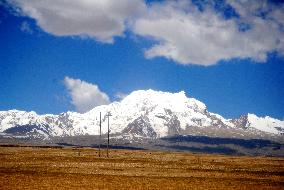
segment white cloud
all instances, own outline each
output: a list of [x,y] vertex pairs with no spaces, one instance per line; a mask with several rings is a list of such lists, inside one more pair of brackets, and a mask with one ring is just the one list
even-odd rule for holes
[[[228,60],[234,58],[250,58],[258,62],[265,62],[267,57],[267,53],[273,51],[277,51],[282,55],[284,52],[284,41],[283,20],[284,5],[276,6],[266,3],[269,8],[269,14],[275,16],[265,19],[261,17],[251,10],[259,11],[265,1],[241,1],[248,4],[239,3],[240,1],[233,1],[235,6],[232,5],[240,15],[240,18],[227,19],[222,15],[213,10],[212,6],[205,7],[204,11],[198,10],[196,6],[186,0],[179,0],[177,1],[168,1],[161,3],[155,3],[148,8],[148,12],[142,17],[136,20],[133,29],[136,34],[150,38],[156,41],[155,45],[145,51],[145,57],[152,58],[162,56],[182,64],[187,64],[210,65],[215,64],[221,60]],[[239,30],[239,24],[244,22],[250,26],[249,30],[243,31]]]
[[115,95],[115,97],[119,100],[121,100],[125,98],[128,94],[123,93],[121,92],[117,92]]
[[74,79],[69,77],[65,77],[64,82],[65,87],[67,88],[71,97],[72,101],[71,103],[76,107],[77,111],[81,112],[82,113],[88,111],[97,106],[102,105],[109,104],[110,102],[108,95],[101,91],[97,85],[95,84],[88,83],[79,79]]
[[88,36],[94,38],[99,41],[110,43],[112,43],[115,36],[123,36],[123,35],[128,19],[133,18],[143,10],[144,4],[143,0],[55,0],[9,0],[16,7],[25,15],[35,19],[38,25],[45,31],[54,35],[61,36],[72,36],[76,35],[83,36]]
[[[9,0],[14,6],[20,8],[20,12],[25,15],[35,19],[38,25],[45,31],[54,35],[61,36],[87,36],[106,43],[112,43],[115,37],[124,35],[125,30],[130,30],[137,35],[149,38],[154,40],[155,44],[144,52],[147,58],[164,57],[175,61],[182,64],[212,65],[221,60],[229,60],[235,58],[243,59],[249,58],[258,62],[265,62],[267,58],[267,53],[275,51],[284,56],[284,7],[283,3],[275,4],[267,0],[225,0],[237,13],[240,17],[225,18],[221,12],[214,9],[214,0],[203,1],[204,10],[200,11],[190,0],[172,0],[158,1],[146,4],[144,0],[29,0]],[[240,30],[240,25],[248,26],[247,30]]]

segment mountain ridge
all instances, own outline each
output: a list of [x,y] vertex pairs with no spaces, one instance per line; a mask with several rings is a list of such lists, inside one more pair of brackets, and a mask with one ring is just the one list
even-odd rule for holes
[[56,115],[51,114],[39,115],[35,111],[28,112],[16,110],[0,111],[0,130],[3,134],[10,133],[14,135],[20,134],[37,138],[47,138],[57,136],[99,135],[99,113],[102,112],[102,134],[107,133],[107,113],[111,112],[113,116],[110,119],[111,127],[110,134],[119,136],[124,135],[139,138],[160,138],[175,135],[201,135],[217,137],[226,137],[267,138],[275,136],[282,136],[284,133],[284,121],[272,118],[268,116],[264,117],[259,117],[253,114],[248,114],[235,119],[226,119],[220,115],[208,111],[205,104],[196,99],[187,97],[184,91],[173,93],[159,91],[149,90],[142,90],[134,91],[119,102],[114,102],[108,105],[98,106],[87,112],[82,114],[75,112],[66,112]]

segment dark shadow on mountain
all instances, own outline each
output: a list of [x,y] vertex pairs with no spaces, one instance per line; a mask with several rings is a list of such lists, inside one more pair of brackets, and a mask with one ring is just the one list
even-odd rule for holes
[[25,147],[40,148],[51,148],[56,149],[60,149],[64,148],[62,146],[58,146],[52,145],[53,146],[43,145],[34,145],[30,144],[32,145],[18,144],[0,144],[0,147]]
[[27,135],[27,134],[32,132],[36,129],[37,130],[42,131],[48,134],[48,132],[46,128],[35,125],[16,125],[16,126],[9,128],[2,132],[14,135]]
[[57,145],[71,147],[81,147],[81,146],[67,143],[56,143]]
[[237,145],[246,148],[250,149],[268,147],[273,147],[274,150],[280,149],[284,145],[279,143],[268,140],[258,139],[250,139],[246,140],[246,139],[226,138],[215,137],[197,136],[193,136],[187,135],[189,136],[175,136],[162,138],[162,140],[172,143],[184,142],[188,142],[201,143],[211,145],[224,145],[228,144]]
[[[94,148],[99,148],[99,145],[97,144],[93,144],[89,146],[85,146],[72,144],[68,143],[55,143],[60,146],[71,147],[81,148],[85,147]],[[120,149],[135,150],[145,150],[147,149],[137,147],[125,146],[113,145],[109,145],[109,148],[112,149]],[[107,148],[107,145],[101,145],[100,148],[105,149]]]
[[196,147],[185,146],[175,145],[169,146],[161,145],[157,145],[155,146],[162,147],[167,149],[171,149],[181,151],[186,151],[198,153],[206,153],[211,154],[213,153],[218,154],[235,155],[244,155],[237,152],[237,151],[228,147],[209,147],[207,146],[198,148]]
[[[115,145],[109,145],[109,148],[112,149],[120,149],[135,150],[146,150],[146,149],[138,147],[125,146]],[[92,145],[89,147],[94,148],[99,148],[99,145],[95,144],[97,145]],[[104,149],[108,148],[107,147],[107,145],[101,145],[100,147]]]

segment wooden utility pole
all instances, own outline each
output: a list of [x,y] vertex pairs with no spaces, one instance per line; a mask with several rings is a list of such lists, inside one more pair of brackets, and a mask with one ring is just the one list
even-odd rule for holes
[[107,157],[109,157],[109,135],[110,131],[109,126],[109,117],[112,116],[110,112],[107,113],[108,121],[108,136],[107,149]]
[[99,144],[99,158],[101,155],[101,111],[100,113],[100,121],[99,125],[100,129]]

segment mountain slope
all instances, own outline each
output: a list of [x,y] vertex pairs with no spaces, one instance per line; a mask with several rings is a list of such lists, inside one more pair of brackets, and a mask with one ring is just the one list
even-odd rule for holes
[[208,111],[205,104],[193,98],[187,98],[184,92],[172,93],[149,90],[139,90],[131,93],[120,102],[114,102],[108,105],[99,106],[83,114],[72,112],[68,112],[57,115],[47,114],[49,115],[38,115],[34,112],[28,112],[15,110],[3,111],[0,112],[0,131],[4,135],[8,133],[14,135],[22,135],[31,136],[37,138],[46,138],[56,136],[99,135],[99,113],[102,112],[102,133],[107,133],[107,113],[111,111],[110,126],[111,124],[110,132],[112,135],[144,138],[158,138],[175,135],[201,135],[217,137],[233,137],[252,138],[276,136],[281,136],[284,132],[284,121],[282,121],[268,117],[261,118],[251,114],[246,115],[236,119],[226,119],[219,115]]

